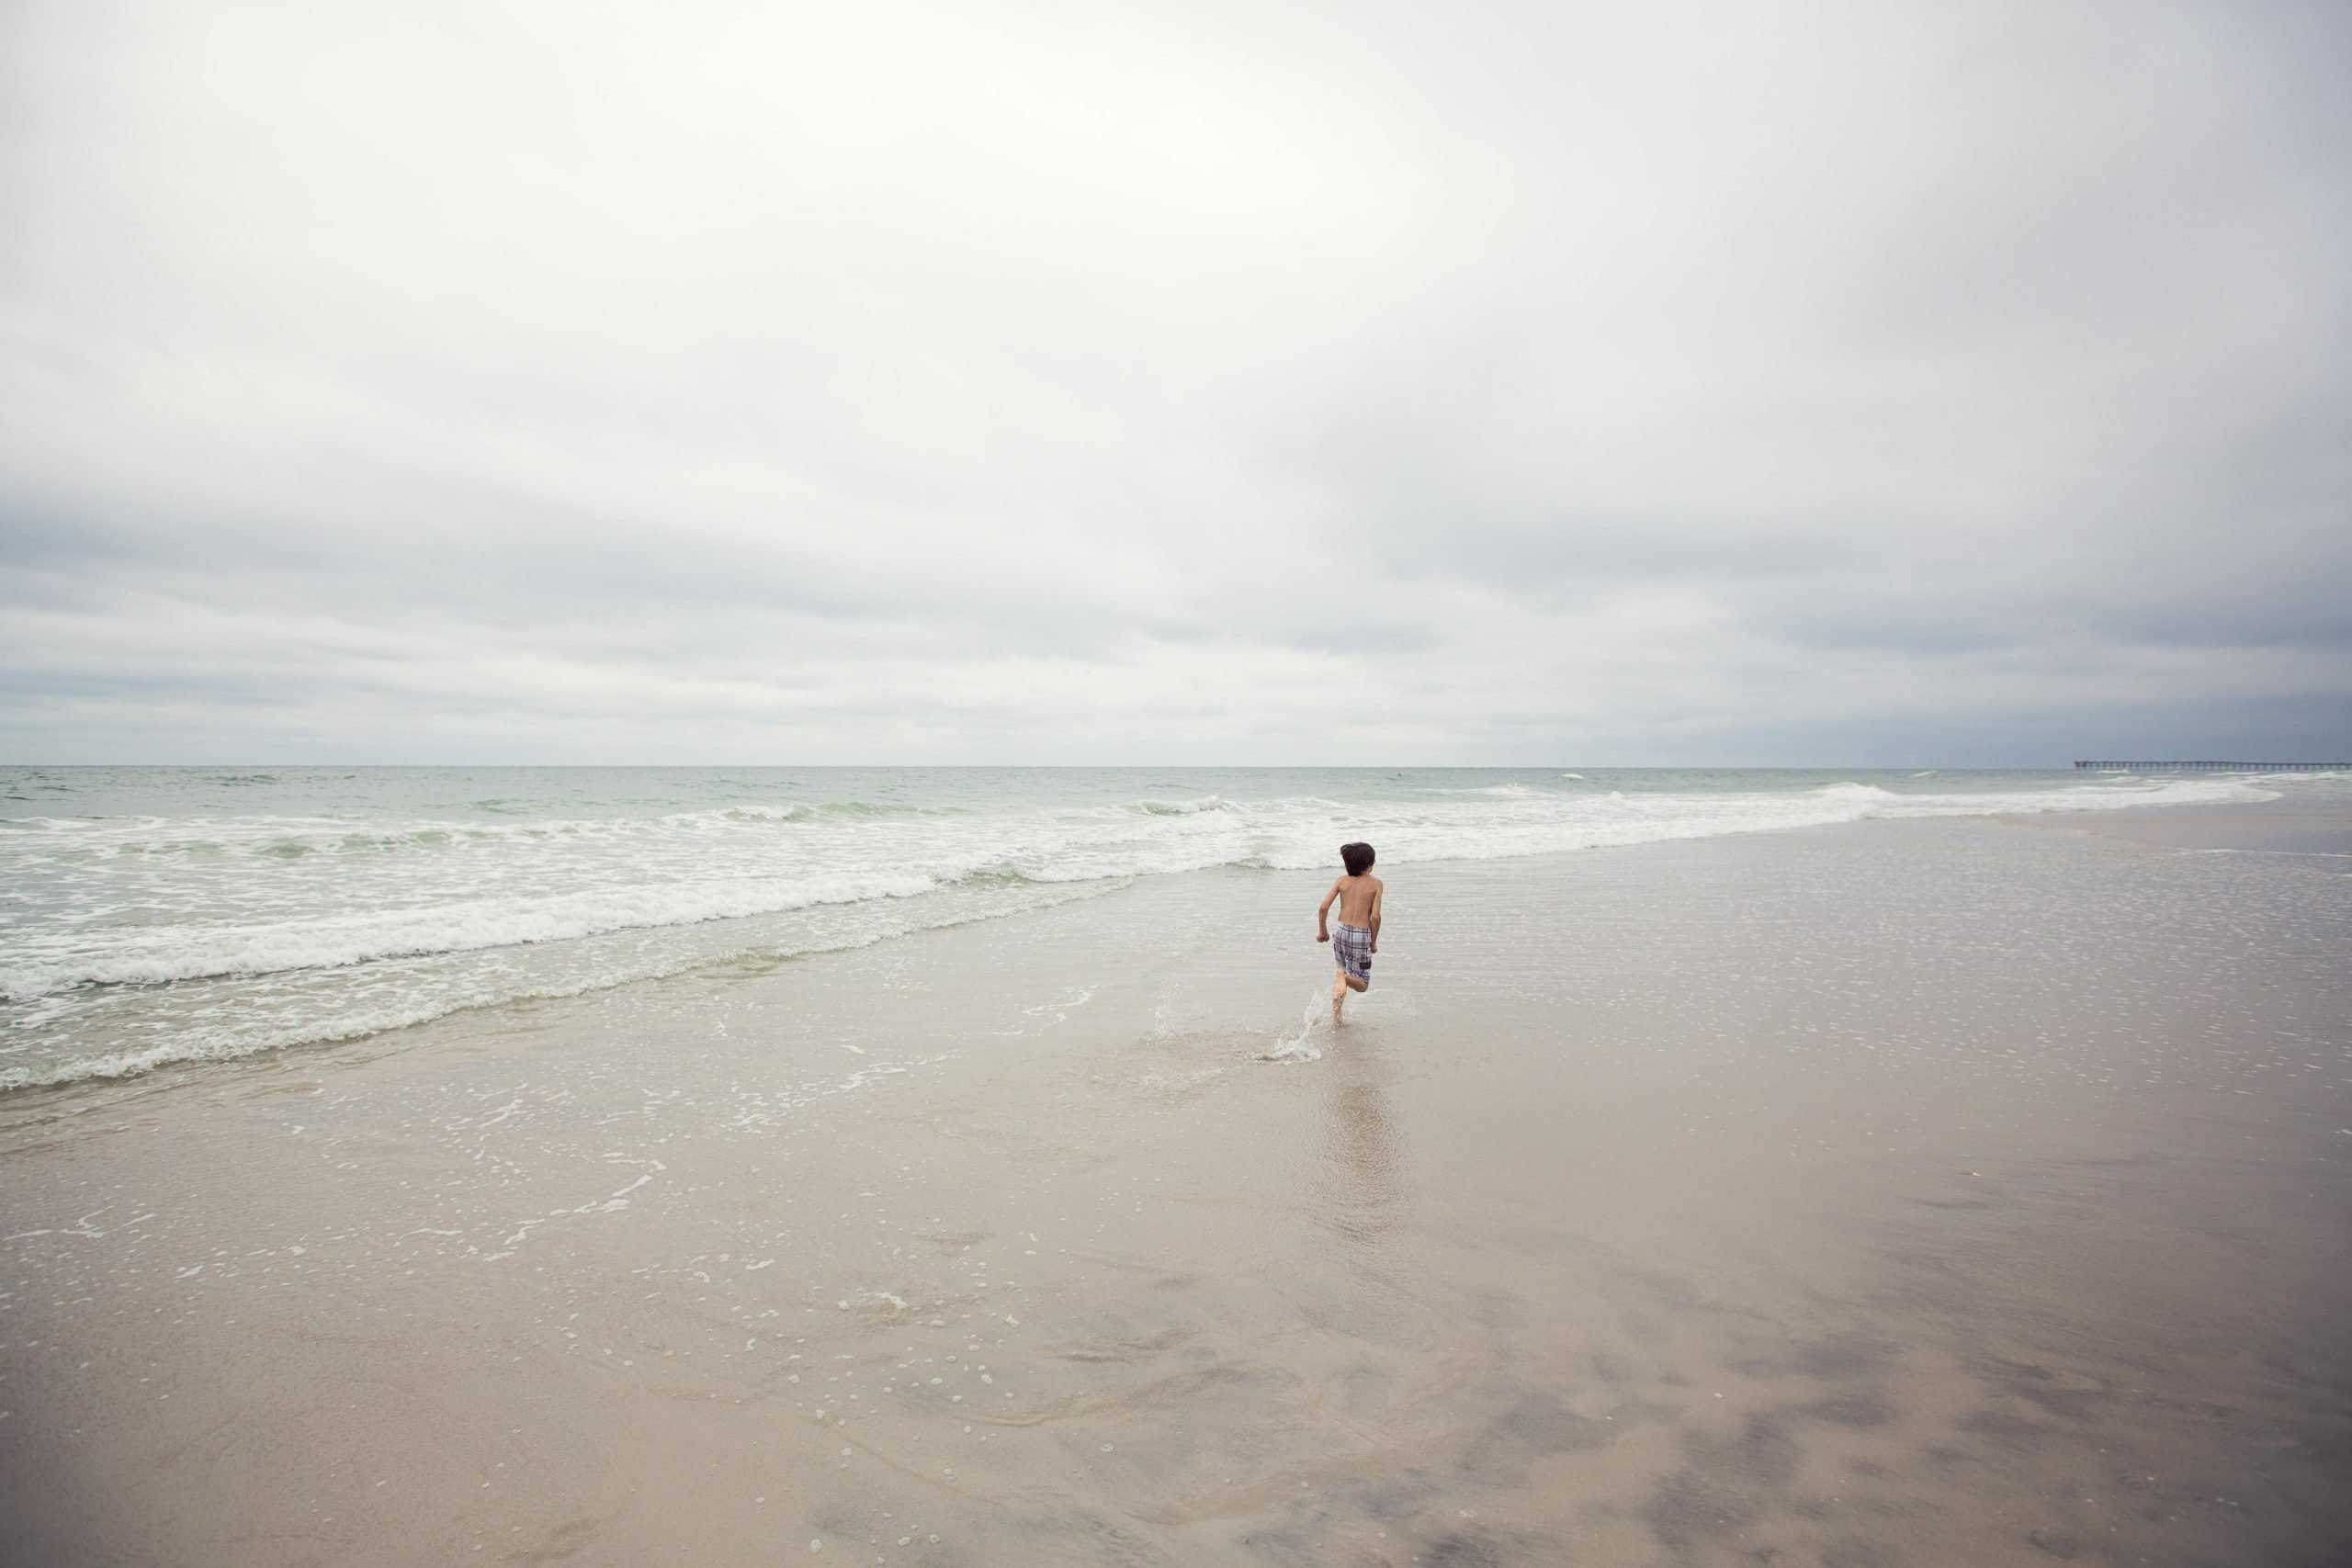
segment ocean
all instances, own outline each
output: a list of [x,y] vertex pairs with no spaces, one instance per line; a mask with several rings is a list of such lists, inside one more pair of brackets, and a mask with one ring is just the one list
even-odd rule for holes
[[1159,876],[1222,867],[1278,873],[1333,865],[1344,839],[1374,841],[1384,869],[1428,862],[1491,861],[1894,818],[1942,818],[2267,801],[2288,784],[2246,776],[2132,777],[2045,772],[1535,769],[56,768],[0,769],[0,1089],[19,1090],[364,1038],[473,1009],[592,992],[692,970],[865,946],[949,925],[1009,919]]

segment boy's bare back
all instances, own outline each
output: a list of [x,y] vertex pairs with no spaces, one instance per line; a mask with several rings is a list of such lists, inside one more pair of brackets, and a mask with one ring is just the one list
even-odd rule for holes
[[1367,874],[1361,875],[1341,875],[1334,885],[1340,923],[1368,929],[1383,889],[1383,884],[1377,876]]

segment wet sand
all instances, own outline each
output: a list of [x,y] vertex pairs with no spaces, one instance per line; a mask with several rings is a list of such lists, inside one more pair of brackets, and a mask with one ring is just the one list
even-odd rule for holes
[[852,1561],[896,1563],[2335,1563],[2352,1554],[2352,1353],[2339,1314],[2352,1274],[2352,888],[2325,859],[2183,852],[2119,836],[1962,821],[1887,823],[1476,865],[1386,866],[1393,907],[1372,994],[1317,1059],[1264,1063],[1329,987],[1311,937],[1316,876],[1215,872],[847,953],[476,1014],[359,1044],[0,1104],[0,1472],[8,1478],[0,1553],[12,1562],[219,1564]]
[[2310,782],[2275,784],[2283,795],[2279,800],[2254,807],[2204,807],[2177,809],[2141,809],[2008,818],[2014,824],[2084,832],[2152,845],[2217,852],[2289,855],[2346,863],[2335,869],[2352,869],[2352,812],[2332,791],[2320,795]]

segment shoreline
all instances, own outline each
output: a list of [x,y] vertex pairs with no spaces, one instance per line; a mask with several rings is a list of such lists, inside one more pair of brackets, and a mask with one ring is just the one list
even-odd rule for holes
[[2352,813],[2341,803],[2297,795],[2287,784],[2277,801],[2250,805],[2192,805],[2067,814],[2010,815],[2000,819],[2016,826],[2075,829],[2099,837],[2176,850],[2305,856],[2352,862]]
[[[2327,802],[2289,797],[2261,804],[2197,804],[1925,818],[1871,818],[1740,829],[1730,832],[1570,847],[1501,857],[1496,862],[1437,860],[1407,863],[1441,870],[1481,864],[1523,864],[1543,874],[1601,852],[1647,850],[1723,838],[1862,828],[1892,820],[1991,821],[2011,826],[2069,829],[2153,846],[2338,858],[2352,870],[2352,811]],[[14,1109],[75,1101],[84,1095],[104,1095],[108,1085],[157,1085],[288,1054],[365,1049],[371,1040],[399,1040],[449,1020],[732,971],[805,960],[873,942],[899,941],[939,926],[1023,917],[1028,908],[954,915],[945,921],[917,915],[896,926],[842,940],[809,938],[805,944],[777,953],[720,951],[610,979],[578,979],[510,997],[465,1001],[400,1022],[334,1021],[332,1032],[248,1048],[172,1056],[116,1070],[80,1070],[62,1077],[12,1081],[0,1073],[0,1129],[8,1124]],[[1280,867],[1230,865],[1104,877],[1099,886],[1084,882],[1028,884],[1041,902],[1086,901],[1115,893],[1130,883],[1238,871],[1282,876]],[[360,965],[293,970],[292,975],[312,983],[361,973]],[[647,928],[657,934],[728,925],[723,919],[676,928]],[[517,953],[560,946],[561,942],[525,942],[513,946]],[[923,908],[944,889],[909,897],[909,909]],[[598,940],[625,939],[633,933],[624,930]],[[147,1054],[117,1052],[108,1061]],[[55,1066],[8,1071],[56,1071]]]

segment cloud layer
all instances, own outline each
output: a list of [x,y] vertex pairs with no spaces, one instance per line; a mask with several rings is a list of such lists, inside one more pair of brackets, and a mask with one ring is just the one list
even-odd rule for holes
[[17,6],[0,19],[0,761],[2018,761],[2093,753],[2345,749],[2352,728],[2352,13],[2335,6],[1321,7],[263,6]]

